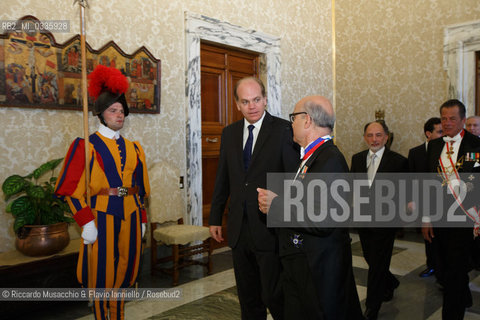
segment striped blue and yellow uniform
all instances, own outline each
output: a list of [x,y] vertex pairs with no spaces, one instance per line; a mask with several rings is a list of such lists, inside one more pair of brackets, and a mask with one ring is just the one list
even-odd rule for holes
[[[126,288],[132,286],[136,280],[139,269],[140,256],[142,251],[141,236],[141,224],[147,222],[144,206],[144,198],[148,197],[150,189],[144,152],[139,143],[130,141],[121,137],[117,140],[107,138],[97,132],[90,136],[89,154],[91,207],[87,206],[85,179],[85,158],[84,139],[77,138],[72,144],[65,158],[65,162],[57,182],[56,194],[63,197],[68,203],[74,214],[74,218],[81,227],[94,219],[98,230],[97,240],[92,246],[91,266],[92,272],[91,282],[94,288]],[[95,300],[95,319],[124,319],[124,301],[113,301]],[[82,243],[79,254],[77,269],[77,278],[84,288],[89,287],[88,276],[88,253],[87,246]],[[121,187],[138,187],[139,193],[123,197],[113,196],[99,194],[102,189]]]

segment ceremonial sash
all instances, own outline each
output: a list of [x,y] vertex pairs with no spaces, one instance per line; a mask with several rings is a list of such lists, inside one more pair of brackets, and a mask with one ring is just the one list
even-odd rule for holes
[[[449,174],[447,172],[441,156],[440,157],[439,161],[442,171],[444,180],[447,184],[455,200],[458,204],[461,209],[474,223],[474,231],[475,237],[478,233],[480,228],[480,210],[477,210],[475,206],[468,210],[466,210],[461,201],[459,197],[455,191],[449,178]],[[460,177],[457,170],[455,165],[450,156],[448,158],[452,167],[452,171],[455,175],[456,180],[460,181]],[[449,152],[449,143],[446,141],[447,153]]]

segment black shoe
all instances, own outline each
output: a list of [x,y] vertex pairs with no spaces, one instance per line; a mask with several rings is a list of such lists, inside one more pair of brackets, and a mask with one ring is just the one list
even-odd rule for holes
[[399,284],[399,281],[397,280],[393,287],[387,289],[385,293],[383,298],[383,302],[388,302],[392,300],[394,295],[394,290],[398,288]]
[[423,278],[432,276],[435,272],[436,271],[432,268],[426,268],[426,269],[422,271],[418,276]]
[[384,302],[388,302],[392,300],[394,295],[394,289],[390,289],[384,294],[383,301]]
[[364,314],[365,319],[368,320],[377,320],[378,316],[379,309],[378,308],[376,309],[367,308]]

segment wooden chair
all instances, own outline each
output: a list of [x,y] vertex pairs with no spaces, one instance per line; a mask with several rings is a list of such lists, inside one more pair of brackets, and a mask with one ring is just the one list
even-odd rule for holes
[[[179,175],[176,169],[164,163],[158,163],[149,170],[149,177],[151,189],[151,195],[149,199],[149,209],[151,224],[150,234],[151,244],[151,271],[152,275],[159,271],[171,274],[173,279],[173,286],[178,285],[179,274],[179,270],[184,267],[196,264],[205,266],[207,269],[207,274],[211,274],[212,270],[211,256],[212,250],[212,238],[210,237],[209,228],[201,226],[183,224],[183,217],[186,210],[178,185],[178,179]],[[158,258],[158,246],[163,245],[171,247],[172,255]],[[192,256],[207,253],[207,262],[196,259]]]

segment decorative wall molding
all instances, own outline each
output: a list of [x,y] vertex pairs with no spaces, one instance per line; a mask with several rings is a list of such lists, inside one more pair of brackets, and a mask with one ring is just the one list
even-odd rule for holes
[[459,99],[465,104],[467,111],[467,116],[475,114],[475,52],[480,50],[480,20],[476,21],[449,26],[444,29],[444,68],[447,73],[448,97]]
[[265,84],[267,88],[268,109],[270,113],[277,116],[281,115],[281,101],[280,82],[281,70],[280,47],[280,38],[238,26],[191,12],[185,12],[186,38],[186,130],[187,202],[187,215],[191,224],[202,225],[202,166],[201,143],[201,94],[200,71],[200,41],[205,40],[234,47],[258,52],[263,54],[263,60],[266,65]]

